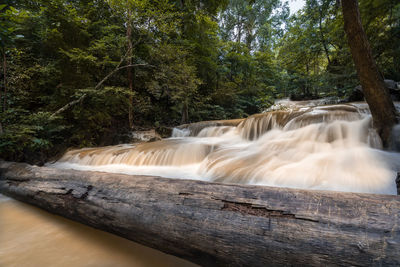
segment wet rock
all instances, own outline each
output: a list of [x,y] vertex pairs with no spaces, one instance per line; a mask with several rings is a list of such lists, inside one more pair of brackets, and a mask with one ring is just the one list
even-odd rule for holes
[[384,80],[385,86],[386,88],[391,89],[397,89],[397,83],[393,80],[386,79]]
[[151,138],[146,142],[153,142],[157,141],[162,140],[162,138],[158,136],[155,136]]
[[163,138],[168,138],[172,136],[172,134],[173,128],[164,126],[160,126],[155,129],[156,133],[160,135]]
[[[390,94],[393,101],[400,101],[400,82],[396,82],[393,80],[385,79],[384,82],[385,86],[389,91]],[[364,96],[362,86],[358,84],[353,90],[348,99],[348,102],[353,102],[362,101],[364,100]]]
[[400,99],[400,86],[399,88],[400,83],[392,80],[384,80],[386,88],[388,88],[392,99],[394,101],[399,101]]
[[319,99],[319,96],[311,94],[291,94],[289,98],[292,101],[297,101],[312,100]]
[[162,139],[162,137],[154,130],[156,129],[151,129],[149,130],[143,130],[133,131],[131,134],[131,142],[152,142],[157,141]]
[[393,127],[391,135],[389,148],[390,150],[400,152],[400,124],[398,124]]
[[362,90],[362,86],[361,85],[357,85],[353,90],[348,99],[348,102],[352,102],[363,101],[364,99],[364,95]]

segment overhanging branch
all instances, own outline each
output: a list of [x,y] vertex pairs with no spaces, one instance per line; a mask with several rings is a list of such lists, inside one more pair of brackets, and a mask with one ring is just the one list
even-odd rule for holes
[[[146,63],[138,64],[131,64],[123,66],[121,66],[122,62],[126,59],[129,49],[126,54],[122,57],[119,63],[114,70],[113,70],[102,79],[94,88],[96,90],[100,88],[102,84],[106,81],[113,75],[120,70],[132,67],[146,66],[150,66],[153,67],[153,66]],[[81,103],[88,95],[87,93],[82,94],[79,98],[68,103],[53,113],[49,118],[53,118],[63,112],[76,105],[77,104]]]

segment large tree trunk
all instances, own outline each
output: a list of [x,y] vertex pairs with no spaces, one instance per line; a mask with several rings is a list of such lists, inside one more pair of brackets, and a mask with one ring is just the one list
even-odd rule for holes
[[344,20],[344,26],[353,58],[357,71],[360,82],[362,86],[365,98],[370,108],[373,119],[374,126],[378,131],[385,146],[387,146],[389,142],[392,127],[397,123],[396,112],[395,108],[388,91],[385,87],[383,78],[380,74],[372,55],[372,52],[361,22],[361,19],[357,0],[341,0]]
[[308,265],[315,266],[338,265],[371,266],[400,266],[400,196],[313,191],[256,186],[210,183],[201,181],[172,179],[148,176],[133,176],[118,174],[64,170],[32,166],[24,164],[1,162],[0,167],[0,192],[63,216],[206,266],[222,265],[227,266]]

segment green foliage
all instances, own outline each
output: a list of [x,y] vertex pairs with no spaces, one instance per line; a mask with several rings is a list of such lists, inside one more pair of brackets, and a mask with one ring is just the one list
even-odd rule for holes
[[189,65],[187,57],[188,57],[187,52],[181,47],[165,44],[161,44],[151,53],[154,53],[152,64],[157,66],[154,70],[154,79],[149,87],[149,91],[153,93],[153,95],[160,97],[164,96],[169,98],[175,105],[179,105],[183,103],[187,103],[191,101],[197,91],[197,88],[200,83],[200,80],[196,78],[194,66]]
[[41,163],[44,159],[55,155],[52,150],[54,145],[58,144],[64,140],[64,135],[67,127],[59,123],[59,118],[50,118],[50,113],[46,112],[38,112],[34,114],[30,114],[29,111],[21,109],[8,109],[6,113],[3,113],[3,118],[1,122],[4,125],[10,125],[5,128],[4,133],[0,135],[0,155],[6,156],[6,159],[11,160],[31,160],[28,155],[36,154],[37,158],[32,163]]
[[[270,106],[276,98],[293,96],[298,97],[337,96],[345,98],[358,82],[343,29],[341,10],[335,0],[307,0],[304,9],[289,18],[288,2],[284,1],[248,0],[199,0],[106,0],[64,1],[60,0],[16,1],[7,0],[0,7],[0,45],[1,49],[0,102],[0,157],[9,160],[22,160],[40,163],[70,147],[106,145],[127,141],[129,129],[128,110],[132,110],[134,126],[143,127],[173,126],[180,123],[188,113],[190,122],[204,120],[238,118],[261,112]],[[391,0],[367,0],[359,2],[364,25],[380,69],[386,78],[400,80],[400,2]],[[132,91],[129,86],[128,69],[132,74]],[[69,106],[56,116],[51,116],[65,105]]]
[[[352,92],[358,81],[343,27],[343,21],[340,6],[337,1],[329,0],[307,0],[305,7],[288,21],[288,29],[281,41],[279,52],[280,64],[286,71],[289,84],[285,95],[322,96],[334,95],[344,97]],[[364,27],[373,50],[378,66],[385,78],[399,80],[400,76],[399,60],[400,56],[399,52],[400,42],[399,36],[400,4],[395,1],[387,0],[366,0],[360,1],[360,9]]]
[[255,0],[251,1],[235,0],[230,0],[228,7],[221,15],[222,33],[222,38],[226,41],[234,41],[238,43],[244,43],[249,50],[255,50],[266,51],[271,49],[275,46],[275,42],[278,38],[282,31],[280,27],[284,20],[287,19],[289,10],[287,5],[277,0]]

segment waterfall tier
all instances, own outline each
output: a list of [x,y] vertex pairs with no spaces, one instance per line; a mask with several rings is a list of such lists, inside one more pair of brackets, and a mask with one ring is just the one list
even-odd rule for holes
[[275,109],[243,119],[224,121],[213,121],[184,125],[174,130],[171,138],[155,142],[73,150],[66,153],[54,166],[62,168],[69,168],[138,174],[160,175],[165,177],[198,179],[221,182],[264,185],[299,188],[389,194],[396,194],[395,179],[396,173],[400,168],[400,154],[382,151],[380,138],[371,126],[371,117],[366,103],[343,104],[316,106],[291,102],[284,105],[275,105]]

